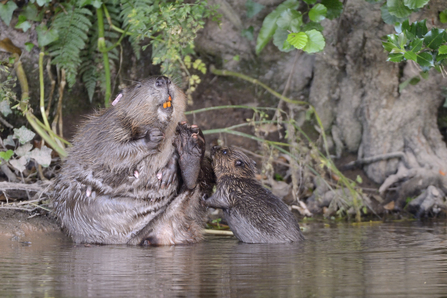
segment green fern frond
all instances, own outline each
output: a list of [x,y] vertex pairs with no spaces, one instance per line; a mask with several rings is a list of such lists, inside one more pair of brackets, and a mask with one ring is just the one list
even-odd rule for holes
[[150,0],[121,0],[121,11],[120,16],[122,20],[123,28],[128,28],[130,32],[135,33],[128,38],[130,42],[133,50],[138,60],[140,57],[141,51],[141,47],[139,44],[140,39],[144,36],[143,33],[148,31],[147,25],[148,21],[147,22],[148,17],[154,8],[154,1]]
[[98,76],[97,67],[95,64],[90,61],[91,62],[85,62],[81,67],[80,72],[82,76],[82,82],[83,82],[88,94],[90,102],[92,102],[93,96],[96,88]]
[[[97,51],[98,33],[98,21],[96,18],[88,34],[88,38],[86,47],[81,53],[81,59],[82,63],[79,72],[81,78],[87,90],[90,102],[92,101],[95,91],[99,85],[104,92],[104,77],[103,73],[100,69],[103,63],[102,53]],[[120,34],[112,30],[106,18],[104,18],[104,33],[106,45],[106,48],[111,47],[119,39]],[[118,4],[114,6],[113,1],[105,4],[111,18],[112,22],[115,26],[120,27],[119,9]],[[112,74],[116,68],[116,62],[119,61],[119,52],[117,47],[108,52],[110,68],[111,67]]]
[[92,14],[90,10],[83,8],[77,8],[68,4],[65,11],[61,11],[55,18],[51,26],[59,31],[59,39],[52,43],[48,49],[49,53],[53,58],[51,62],[66,70],[66,78],[69,88],[73,86],[76,80],[78,69],[81,64],[80,52],[85,46],[88,39],[87,33],[90,29],[92,25],[91,20]]

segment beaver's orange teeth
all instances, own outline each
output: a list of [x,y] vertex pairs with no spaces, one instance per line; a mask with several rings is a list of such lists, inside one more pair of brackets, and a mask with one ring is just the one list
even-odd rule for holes
[[163,103],[163,108],[165,109],[172,106],[171,102],[169,101]]

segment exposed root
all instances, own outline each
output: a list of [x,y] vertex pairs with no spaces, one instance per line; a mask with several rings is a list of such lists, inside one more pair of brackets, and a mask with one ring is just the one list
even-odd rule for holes
[[427,216],[430,211],[436,214],[442,210],[447,210],[447,205],[445,199],[445,194],[443,191],[432,185],[430,185],[427,189],[420,194],[417,198],[410,202],[409,206],[410,210],[415,210],[417,218],[419,218],[423,215]]
[[386,160],[394,158],[401,158],[402,161],[405,162],[405,154],[402,152],[394,152],[386,154],[385,154],[356,160],[345,165],[340,168],[342,170],[350,170],[361,166],[379,161]]

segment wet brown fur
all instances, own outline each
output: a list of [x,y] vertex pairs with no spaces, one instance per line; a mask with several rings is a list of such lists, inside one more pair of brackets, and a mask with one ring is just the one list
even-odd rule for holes
[[212,197],[203,201],[206,206],[223,209],[225,218],[234,234],[240,241],[248,243],[277,243],[299,241],[304,240],[299,226],[294,216],[288,208],[287,205],[260,184],[255,177],[256,170],[255,163],[239,150],[235,148],[221,148],[216,146],[212,148],[213,166],[216,177],[216,184],[217,188]]
[[[160,77],[150,77],[122,91],[122,97],[116,105],[93,114],[79,129],[68,156],[54,185],[54,211],[64,229],[77,243],[134,244],[149,244],[164,245],[196,242],[202,240],[203,210],[198,199],[205,193],[210,192],[212,185],[202,180],[193,190],[183,187],[181,176],[178,172],[177,153],[173,144],[177,123],[185,119],[185,97],[182,91],[173,84],[167,83],[161,87],[156,84]],[[163,103],[168,101],[170,95],[172,99],[172,108],[163,109]],[[163,173],[163,180],[159,181],[156,173]],[[199,179],[205,179],[203,173]]]

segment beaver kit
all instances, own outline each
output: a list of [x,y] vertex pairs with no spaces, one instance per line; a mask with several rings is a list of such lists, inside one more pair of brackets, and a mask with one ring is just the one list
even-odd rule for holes
[[77,243],[136,244],[166,245],[197,242],[202,239],[202,230],[204,222],[204,208],[200,203],[200,198],[211,194],[214,180],[210,163],[204,156],[205,140],[198,126],[190,126],[183,122],[186,103],[185,94],[166,77],[160,76],[146,79],[120,92],[110,107],[94,114],[80,127],[74,139],[73,145],[53,186],[54,192],[53,203],[54,211],[62,227]]
[[243,242],[250,243],[278,243],[300,241],[305,239],[294,216],[283,201],[273,195],[269,190],[265,188],[256,180],[255,175],[256,170],[254,162],[241,152],[234,148],[222,148],[218,146],[214,146],[211,151],[212,159],[212,164],[216,177],[216,191],[210,198],[202,200],[205,206],[222,209],[230,228],[238,239]]

